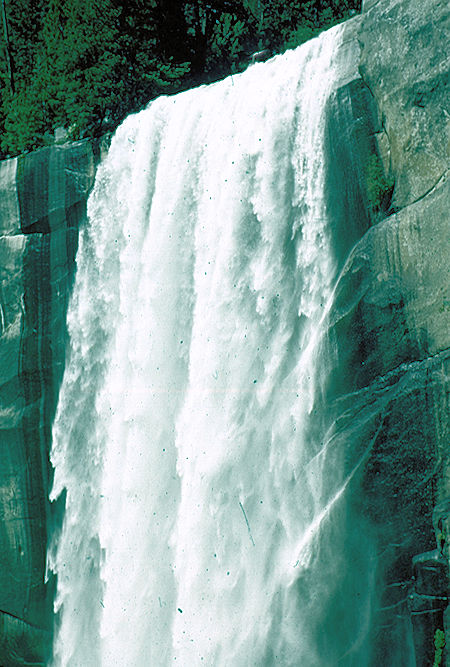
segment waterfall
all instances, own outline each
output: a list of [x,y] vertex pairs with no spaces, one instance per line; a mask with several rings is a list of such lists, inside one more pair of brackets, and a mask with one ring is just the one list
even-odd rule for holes
[[338,26],[298,48],[217,83],[154,101],[143,111],[127,118],[116,132],[108,154],[100,166],[88,206],[88,222],[81,231],[75,284],[68,315],[70,345],[53,433],[52,462],[56,471],[51,500],[65,494],[65,517],[60,535],[49,551],[49,568],[57,574],[55,667],[164,667],[168,665],[226,667],[297,665],[304,667],[368,664],[361,644],[367,622],[368,591],[361,591],[361,606],[346,619],[345,592],[338,591],[344,555],[345,492],[347,481],[321,399],[329,364],[323,341],[336,272],[324,194],[324,140],[325,104],[335,84],[341,30]]

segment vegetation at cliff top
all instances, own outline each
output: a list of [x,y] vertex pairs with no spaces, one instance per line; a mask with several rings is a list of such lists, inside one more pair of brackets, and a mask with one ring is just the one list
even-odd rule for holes
[[63,126],[71,139],[95,136],[112,129],[129,113],[140,109],[151,99],[162,93],[171,93],[239,71],[247,66],[253,51],[265,49],[275,52],[294,47],[360,9],[360,0],[176,0],[89,0],[2,0],[2,26],[0,46],[0,159],[52,143],[54,130]]

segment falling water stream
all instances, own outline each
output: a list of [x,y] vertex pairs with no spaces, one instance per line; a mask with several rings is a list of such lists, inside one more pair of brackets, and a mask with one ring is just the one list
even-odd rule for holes
[[[342,32],[338,26],[299,48],[215,84],[153,101],[146,110],[127,118],[115,134],[108,154],[99,167],[88,207],[88,223],[81,229],[76,279],[68,317],[70,346],[53,434],[52,461],[56,471],[51,500],[65,492],[65,517],[61,535],[49,552],[49,566],[58,576],[55,610],[59,613],[53,664],[64,667],[164,667],[168,665],[226,667],[366,665],[356,639],[364,634],[366,602],[346,621],[342,605],[329,606],[345,555],[341,530],[346,482],[332,440],[332,429],[321,411],[320,393],[327,376],[327,357],[321,342],[336,273],[324,196],[324,109],[336,79],[336,55]],[[333,618],[339,628],[327,649],[327,626]]]

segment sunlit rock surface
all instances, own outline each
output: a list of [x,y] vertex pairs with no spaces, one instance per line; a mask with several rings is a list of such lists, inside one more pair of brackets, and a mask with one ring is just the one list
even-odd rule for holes
[[394,201],[396,206],[403,207],[426,195],[432,189],[439,186],[449,167],[450,143],[450,105],[448,43],[450,28],[450,9],[446,0],[426,0],[419,2],[408,0],[380,0],[376,2],[367,2],[359,38],[362,48],[360,69],[365,83],[375,97],[379,111],[381,125],[379,138],[386,161],[391,163],[396,182]]

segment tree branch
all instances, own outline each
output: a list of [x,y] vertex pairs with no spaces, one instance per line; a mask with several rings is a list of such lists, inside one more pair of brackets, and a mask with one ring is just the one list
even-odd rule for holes
[[4,30],[5,41],[6,57],[7,61],[8,75],[10,82],[11,91],[14,95],[15,90],[14,79],[14,66],[13,61],[11,57],[9,39],[7,18],[5,0],[2,0],[2,15]]

